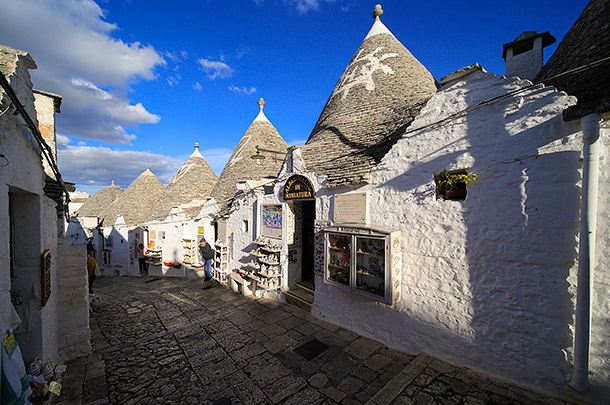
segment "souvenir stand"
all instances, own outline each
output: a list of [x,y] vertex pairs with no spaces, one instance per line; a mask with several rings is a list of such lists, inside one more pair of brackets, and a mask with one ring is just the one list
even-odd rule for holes
[[229,253],[227,245],[219,241],[218,240],[215,244],[214,262],[212,272],[212,277],[217,281],[222,284],[227,283],[228,269]]

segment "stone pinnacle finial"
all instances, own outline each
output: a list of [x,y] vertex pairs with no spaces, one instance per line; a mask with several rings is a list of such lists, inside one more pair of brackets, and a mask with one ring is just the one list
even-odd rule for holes
[[150,170],[150,166],[147,166],[146,169],[149,170]]
[[196,141],[194,145],[195,149],[198,149],[199,147],[199,143],[197,142]]
[[112,180],[111,185],[114,186],[115,184],[114,180]]
[[382,8],[380,4],[377,4],[374,9],[374,11],[372,15],[373,18],[377,18],[382,16],[383,12]]
[[261,110],[262,111],[266,103],[263,98],[260,98],[257,104],[258,104]]

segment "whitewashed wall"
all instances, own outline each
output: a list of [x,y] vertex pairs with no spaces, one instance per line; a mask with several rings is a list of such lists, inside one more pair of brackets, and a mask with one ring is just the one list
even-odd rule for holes
[[[58,350],[58,313],[64,309],[59,306],[60,294],[60,290],[59,285],[61,281],[58,276],[58,266],[59,252],[57,248],[57,218],[56,203],[48,198],[44,197],[41,206],[41,219],[42,247],[41,252],[47,249],[51,250],[52,263],[51,276],[51,294],[46,304],[41,310],[42,342],[42,350],[41,355],[51,359],[55,362],[59,361]],[[40,255],[38,259],[40,264]]]
[[[115,224],[115,226],[102,228],[104,237],[111,236],[112,238],[112,247],[106,247],[103,241],[101,244],[104,250],[111,250],[111,265],[109,266],[104,265],[101,259],[98,265],[102,271],[102,275],[115,276],[135,275],[134,271],[130,263],[129,248],[129,232],[131,228],[125,225]],[[100,254],[100,260],[102,257]]]
[[[239,194],[233,202],[227,226],[229,236],[233,236],[233,250],[230,255],[229,267],[229,271],[245,266],[254,259],[250,252],[258,247],[253,244],[253,240],[258,236],[258,226],[255,213],[259,208],[258,199],[255,193],[248,189],[245,193]],[[248,230],[244,232],[244,221],[248,221]]]
[[[610,397],[610,286],[610,123],[606,120],[601,131],[601,155],[604,159],[600,160],[599,185],[598,212],[596,255],[593,290],[591,351],[590,364],[590,384],[599,392],[598,397],[606,399]],[[574,280],[571,280],[574,286]]]
[[[0,133],[3,134],[0,144],[0,153],[8,157],[9,161],[7,165],[0,170],[0,206],[2,214],[0,218],[0,230],[3,235],[9,235],[9,187],[15,187],[33,194],[40,195],[43,186],[42,165],[36,149],[29,140],[21,117],[6,113],[0,117]],[[11,285],[10,274],[10,264],[9,237],[3,237],[0,243],[0,330],[7,330],[10,326],[11,313],[10,290]],[[31,58],[21,56],[14,73],[8,79],[16,94],[30,116],[35,118],[34,99],[28,68],[34,68],[35,66]],[[3,92],[3,99],[7,97]],[[26,173],[31,175],[25,177]]]
[[[165,231],[165,239],[157,238],[155,239],[157,247],[161,247],[163,250],[162,254],[163,260],[170,260],[173,262],[183,263],[184,257],[184,239],[191,239],[197,241],[198,235],[199,227],[204,227],[204,238],[209,242],[214,241],[214,227],[204,218],[197,217],[192,219],[187,219],[180,209],[173,209],[167,219],[162,222],[149,223],[148,226],[149,231]],[[183,265],[180,269],[169,266],[149,265],[149,274],[155,276],[161,276],[188,277],[193,278],[204,277],[203,269],[193,269],[188,266]]]
[[[565,356],[572,346],[573,291],[567,280],[574,272],[577,253],[581,136],[562,121],[562,111],[576,100],[550,88],[536,87],[515,96],[488,104],[442,126],[427,128],[405,135],[386,156],[373,176],[370,194],[371,224],[401,227],[403,239],[402,301],[393,307],[373,303],[317,283],[315,312],[320,315],[407,352],[423,352],[544,390],[563,391],[571,367]],[[460,81],[448,84],[431,99],[410,128],[421,128],[470,106],[523,87],[530,83],[478,71]],[[478,179],[468,185],[468,198],[464,201],[436,200],[433,175],[443,170],[459,168],[479,173]]]
[[58,307],[62,309],[58,313],[57,320],[58,334],[57,339],[58,353],[61,360],[65,362],[86,355],[91,351],[89,321],[89,306],[88,283],[86,264],[86,244],[73,244],[70,238],[59,238],[58,243],[57,270],[58,282]]

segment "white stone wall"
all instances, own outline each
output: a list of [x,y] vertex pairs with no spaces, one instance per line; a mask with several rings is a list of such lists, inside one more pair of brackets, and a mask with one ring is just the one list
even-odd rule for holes
[[[254,259],[250,252],[258,247],[252,243],[259,233],[258,215],[254,215],[259,209],[258,199],[254,192],[250,190],[238,196],[233,202],[227,226],[229,236],[233,235],[233,252],[230,253],[229,271],[245,266]],[[248,221],[248,231],[243,231],[243,225],[244,221]]]
[[[0,171],[0,230],[5,237],[1,238],[0,247],[0,330],[5,331],[10,328],[11,310],[10,290],[11,286],[10,270],[9,225],[9,193],[16,192],[23,192],[28,193],[34,198],[40,198],[42,191],[43,184],[42,165],[40,160],[38,147],[30,139],[21,116],[16,116],[10,113],[0,115],[0,153],[7,157],[8,162]],[[15,72],[7,78],[20,101],[30,116],[35,120],[34,98],[28,69],[35,66],[30,57],[20,56]],[[1,95],[3,110],[8,104],[8,97],[2,90]],[[39,251],[40,235],[35,236],[36,245],[32,248]],[[34,217],[38,226],[34,230],[39,229],[39,219],[37,211]]]
[[42,350],[41,354],[45,359],[49,358],[55,362],[59,361],[58,350],[58,314],[63,308],[58,304],[61,297],[59,285],[62,281],[59,277],[58,270],[59,253],[57,247],[57,218],[56,203],[48,198],[44,197],[41,206],[41,228],[42,238],[41,242],[42,246],[41,252],[47,249],[51,250],[52,263],[51,276],[51,294],[45,306],[41,308],[42,346]]
[[[407,352],[426,352],[438,357],[543,390],[564,391],[571,366],[565,355],[572,347],[573,289],[568,282],[576,268],[578,227],[581,135],[562,121],[562,111],[576,100],[550,88],[536,87],[514,96],[487,104],[441,126],[425,127],[467,107],[526,86],[530,82],[507,79],[478,71],[458,82],[450,83],[433,96],[411,127],[425,129],[405,135],[386,156],[375,173],[369,193],[371,224],[400,227],[403,237],[402,300],[393,307],[372,303],[316,281],[316,303],[314,310],[319,315]],[[466,201],[436,200],[433,176],[443,169],[463,169],[480,174],[469,186]],[[332,219],[331,202],[322,196],[317,214]]]
[[599,176],[598,219],[596,233],[597,242],[593,290],[592,313],[592,328],[590,366],[590,383],[599,393],[599,398],[610,398],[610,261],[610,124],[606,121],[602,127],[601,134],[601,155]]
[[[113,276],[132,275],[133,271],[130,261],[129,250],[129,232],[131,228],[125,225],[115,225],[117,226],[103,228],[103,237],[112,236],[112,246],[111,248],[104,246],[104,242],[101,243],[103,250],[111,250],[111,265],[106,267],[101,259],[98,264],[103,275]],[[100,259],[104,256],[103,255],[100,255]]]
[[73,244],[69,238],[60,238],[58,248],[57,272],[58,276],[58,306],[63,309],[58,313],[57,323],[58,327],[57,345],[59,357],[64,362],[86,355],[91,351],[89,321],[89,306],[88,283],[86,264],[86,251],[85,244]]

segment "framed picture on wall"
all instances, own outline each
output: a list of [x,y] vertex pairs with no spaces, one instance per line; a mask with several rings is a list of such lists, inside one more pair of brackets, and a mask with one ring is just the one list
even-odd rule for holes
[[263,236],[277,238],[282,238],[282,205],[262,205],[262,216],[261,214],[262,221],[261,232]]

